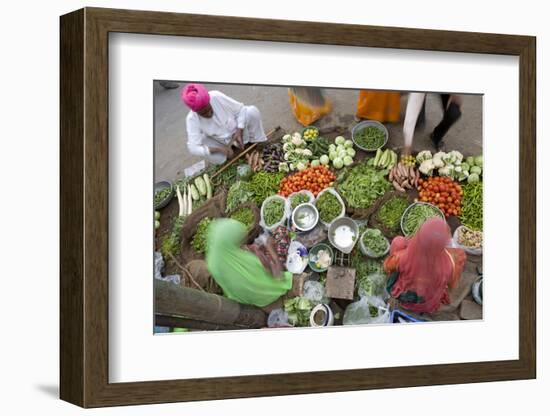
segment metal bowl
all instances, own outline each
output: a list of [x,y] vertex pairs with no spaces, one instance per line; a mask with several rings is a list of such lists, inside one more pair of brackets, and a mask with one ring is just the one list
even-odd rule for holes
[[[380,148],[384,147],[388,143],[389,134],[387,128],[381,123],[377,121],[373,120],[365,120],[355,125],[352,129],[352,140],[357,147],[367,152],[373,152]],[[385,134],[385,138],[383,143],[379,147],[373,148],[367,148],[358,144],[355,137],[359,131],[360,131],[370,126],[373,126],[381,130]]]
[[174,195],[174,188],[171,182],[167,181],[160,181],[162,182],[157,182],[154,187],[154,195],[158,192],[168,188],[172,189],[169,195],[154,206],[155,210],[158,210],[163,208],[169,204],[172,199]]
[[[333,221],[329,227],[328,231],[328,235],[329,241],[335,248],[346,254],[350,253],[359,239],[359,227],[355,221],[348,217],[342,217]],[[342,226],[346,226],[350,227],[353,232],[354,236],[351,244],[344,247],[337,244],[335,240],[335,233],[337,229]]]
[[[309,257],[308,262],[309,266],[312,270],[316,272],[321,273],[327,270],[330,266],[334,260],[334,253],[332,249],[328,244],[322,243],[318,243],[312,247],[309,251]],[[329,252],[331,259],[331,264],[326,268],[320,268],[316,267],[315,263],[312,259],[312,257],[316,256],[320,250],[326,250]]]
[[298,230],[303,231],[309,231],[313,229],[317,224],[319,219],[319,214],[317,208],[313,204],[309,203],[304,203],[299,205],[293,210],[292,215],[292,221],[294,225]]

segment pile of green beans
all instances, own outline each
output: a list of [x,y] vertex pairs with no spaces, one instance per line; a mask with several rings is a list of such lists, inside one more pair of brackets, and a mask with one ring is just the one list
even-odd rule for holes
[[320,219],[325,223],[329,223],[337,217],[342,211],[342,206],[340,202],[336,196],[330,192],[324,192],[317,200],[315,204],[318,210]]
[[254,194],[254,200],[257,205],[260,206],[266,198],[277,193],[279,189],[280,183],[283,178],[286,175],[282,172],[272,173],[262,171],[257,173],[253,175],[249,182],[250,189]]
[[384,171],[380,171],[373,167],[368,166],[366,163],[361,163],[351,169],[348,174],[344,176],[342,181],[337,186],[337,190],[345,199],[347,204],[353,208],[360,208],[367,209],[371,207],[375,200],[385,194],[392,187],[390,183],[384,176]]
[[413,236],[428,218],[437,217],[444,219],[441,213],[437,207],[427,204],[416,204],[407,211],[406,216],[404,222],[404,231],[407,236]]
[[391,230],[397,230],[400,224],[400,220],[405,210],[409,204],[406,198],[396,196],[384,202],[377,212],[376,217],[384,226]]
[[265,204],[263,208],[263,214],[265,223],[267,226],[271,226],[275,224],[281,220],[284,214],[284,207],[285,203],[283,199],[278,198],[274,198]]
[[476,183],[469,183],[463,186],[462,211],[461,220],[462,224],[473,230],[479,231],[483,230],[483,182],[478,182]]
[[354,137],[355,142],[360,146],[370,150],[375,150],[379,148],[384,144],[385,138],[385,133],[380,129],[374,126],[368,126],[355,134]]

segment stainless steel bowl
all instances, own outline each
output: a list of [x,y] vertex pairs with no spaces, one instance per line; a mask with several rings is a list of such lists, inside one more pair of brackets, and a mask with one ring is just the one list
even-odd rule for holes
[[303,231],[308,231],[312,229],[317,225],[319,218],[319,214],[317,208],[313,204],[309,203],[304,203],[299,205],[293,210],[292,215],[292,221],[294,225],[298,230]]
[[[333,221],[330,226],[328,230],[328,235],[329,241],[331,245],[342,252],[346,254],[350,253],[359,239],[359,227],[356,222],[352,219],[348,217],[342,217]],[[342,226],[346,226],[350,227],[354,235],[351,244],[346,246],[342,246],[336,243],[335,238],[335,234],[337,229]]]
[[[378,148],[382,148],[386,145],[388,141],[389,135],[387,128],[381,123],[377,121],[373,120],[367,120],[360,122],[353,127],[351,132],[352,134],[352,140],[357,147],[367,152],[375,152]],[[358,144],[356,140],[356,136],[358,132],[370,126],[373,126],[381,130],[385,135],[385,139],[383,143],[379,147],[373,148],[367,148]]]

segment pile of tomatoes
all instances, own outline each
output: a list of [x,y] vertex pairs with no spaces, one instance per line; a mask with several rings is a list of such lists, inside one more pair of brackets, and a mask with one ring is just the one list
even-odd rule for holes
[[440,208],[446,217],[452,216],[457,216],[461,215],[461,205],[463,192],[462,188],[459,184],[448,177],[430,177],[426,179],[419,179],[418,183],[419,201],[430,203]]
[[303,190],[309,190],[315,196],[324,189],[332,185],[337,176],[329,169],[325,166],[317,166],[313,167],[310,167],[285,178],[280,183],[279,194],[287,198],[291,193]]

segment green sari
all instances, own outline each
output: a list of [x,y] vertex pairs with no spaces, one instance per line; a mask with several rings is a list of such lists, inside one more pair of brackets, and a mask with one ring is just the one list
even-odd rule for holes
[[284,271],[281,278],[275,278],[266,270],[257,256],[250,252],[240,248],[246,233],[246,228],[242,223],[231,219],[217,219],[210,223],[207,234],[207,243],[206,260],[209,272],[224,292],[225,296],[240,303],[263,307],[272,303],[289,290],[292,286],[292,274]]

